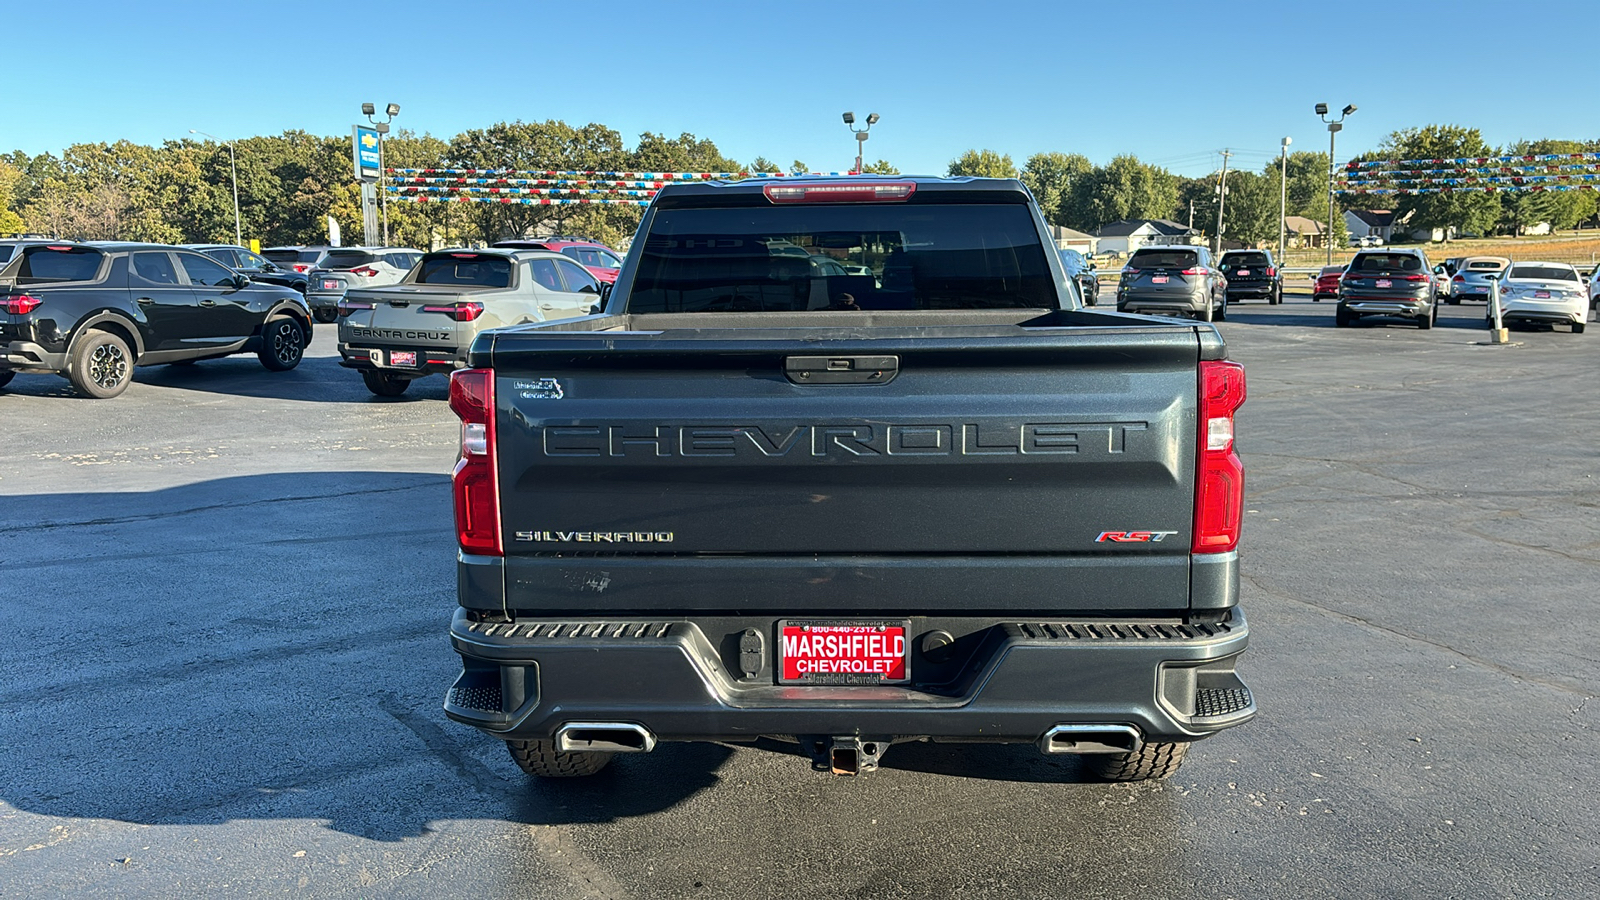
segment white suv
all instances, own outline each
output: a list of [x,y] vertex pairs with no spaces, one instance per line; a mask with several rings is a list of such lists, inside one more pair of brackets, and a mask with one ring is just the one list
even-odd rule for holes
[[388,286],[399,283],[424,255],[419,251],[407,248],[369,247],[330,248],[308,276],[306,299],[317,321],[327,323],[337,320],[338,304],[347,289]]

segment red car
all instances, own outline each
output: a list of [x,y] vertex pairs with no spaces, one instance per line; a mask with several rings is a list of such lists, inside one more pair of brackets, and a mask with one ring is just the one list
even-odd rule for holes
[[501,241],[491,245],[496,248],[548,250],[561,253],[575,260],[600,282],[614,283],[621,265],[620,253],[603,244],[580,237],[564,236],[555,236],[547,239],[517,239]]
[[1345,270],[1345,266],[1327,266],[1322,268],[1316,280],[1313,295],[1313,301],[1319,301],[1325,297],[1333,299],[1338,298],[1340,282]]

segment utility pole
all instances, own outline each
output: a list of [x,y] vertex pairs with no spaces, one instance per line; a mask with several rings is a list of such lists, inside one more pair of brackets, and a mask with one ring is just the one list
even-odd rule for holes
[[1284,265],[1284,261],[1286,230],[1286,171],[1287,149],[1293,140],[1287,136],[1282,138],[1281,147],[1280,202],[1280,223],[1278,241],[1277,263],[1280,267]]
[[1194,201],[1191,197],[1189,201],[1188,224],[1189,229],[1193,230],[1194,220]]
[[1219,202],[1217,227],[1214,252],[1221,254],[1221,249],[1226,191],[1226,178],[1228,170],[1228,164],[1231,152],[1225,148],[1222,152],[1223,161],[1218,188],[1218,194]]

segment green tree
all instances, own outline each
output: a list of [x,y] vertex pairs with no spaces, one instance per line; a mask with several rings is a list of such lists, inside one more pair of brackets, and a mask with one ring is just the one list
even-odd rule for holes
[[0,234],[21,232],[26,228],[18,209],[16,194],[17,187],[23,176],[22,171],[8,160],[0,159]]
[[746,171],[764,173],[776,173],[782,171],[778,165],[769,160],[764,157],[758,156],[755,160],[751,162]]
[[[1406,229],[1455,229],[1483,233],[1488,232],[1500,217],[1500,199],[1496,194],[1483,192],[1450,192],[1397,196],[1393,207],[1397,220],[1404,220]],[[1379,157],[1385,159],[1420,159],[1481,157],[1495,154],[1495,150],[1483,140],[1479,130],[1450,125],[1429,125],[1419,128],[1404,129],[1391,133],[1379,147]]]
[[1278,232],[1278,216],[1279,202],[1278,179],[1241,170],[1228,173],[1226,200],[1223,209],[1224,219],[1223,238],[1252,246],[1276,240]]
[[1055,224],[1062,224],[1062,205],[1064,198],[1068,196],[1074,181],[1090,173],[1094,169],[1088,158],[1080,154],[1068,154],[1056,152],[1034,154],[1028,159],[1020,175],[1021,180],[1031,191],[1048,221]]
[[810,170],[806,163],[797,159],[792,161],[789,171],[790,174],[796,175],[809,173]]
[[[1585,190],[1563,191],[1550,190],[1540,191],[1525,190],[1507,193],[1501,196],[1502,220],[1512,234],[1519,234],[1524,227],[1549,222],[1553,229],[1567,229],[1596,214],[1597,201],[1594,192]],[[1507,155],[1571,154],[1585,152],[1584,144],[1576,141],[1548,140],[1518,141],[1505,149]],[[1556,185],[1577,183],[1578,182],[1542,182]],[[1542,183],[1529,181],[1528,186]],[[1559,174],[1555,173],[1527,173],[1532,174]]]
[[1019,174],[1010,156],[999,154],[994,151],[984,149],[967,151],[949,164],[948,175],[954,177],[962,176],[996,178],[1016,178]]
[[1088,232],[1110,222],[1138,218],[1165,218],[1172,215],[1179,202],[1179,178],[1168,171],[1139,161],[1136,156],[1122,155],[1076,179],[1061,204],[1063,224]]
[[873,163],[864,165],[863,170],[864,173],[886,175],[897,175],[901,174],[899,169],[884,160],[880,159]]

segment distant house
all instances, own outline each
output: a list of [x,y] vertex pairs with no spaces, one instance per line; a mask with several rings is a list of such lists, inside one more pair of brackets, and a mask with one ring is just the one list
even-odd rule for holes
[[1096,251],[1098,240],[1095,236],[1064,226],[1057,225],[1051,227],[1052,237],[1058,249],[1071,249],[1076,250],[1086,255],[1093,255]]
[[1324,246],[1325,224],[1303,216],[1286,216],[1285,221],[1286,243],[1287,247],[1304,248],[1318,248]]
[[1345,210],[1344,215],[1347,233],[1353,238],[1362,238],[1370,236],[1377,236],[1385,243],[1389,243],[1393,236],[1396,216],[1392,210]]
[[1407,226],[1415,210],[1399,215],[1389,210],[1346,210],[1344,216],[1347,230],[1352,239],[1376,234],[1385,244],[1397,239],[1438,242],[1446,240],[1455,235],[1455,228],[1412,228]]
[[1199,240],[1199,232],[1195,229],[1170,220],[1148,219],[1133,219],[1111,223],[1103,226],[1096,231],[1098,252],[1128,255],[1144,246],[1194,243]]

